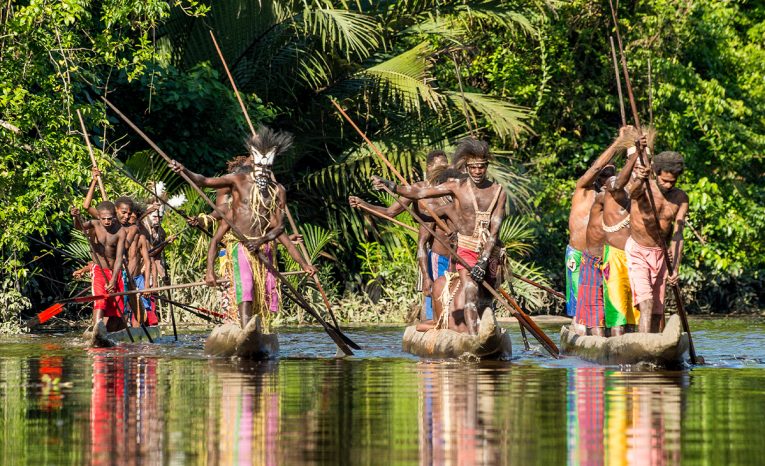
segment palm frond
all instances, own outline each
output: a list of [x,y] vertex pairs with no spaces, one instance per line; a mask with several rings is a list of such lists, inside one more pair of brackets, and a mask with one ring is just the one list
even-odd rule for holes
[[83,265],[91,260],[90,247],[86,236],[79,230],[73,230],[71,232],[72,234],[71,241],[63,246],[62,249],[68,254],[67,261],[72,261],[79,265]]
[[528,123],[532,115],[530,109],[512,104],[495,97],[473,92],[463,92],[448,91],[444,93],[453,103],[461,109],[463,104],[463,96],[473,119],[476,112],[483,116],[493,131],[503,140],[510,139],[514,144],[520,134],[534,132]]
[[420,110],[421,101],[434,110],[442,106],[442,96],[429,84],[432,80],[428,72],[430,65],[427,58],[432,51],[429,43],[423,42],[409,50],[365,70],[361,74],[372,78],[379,91],[401,104],[408,111]]
[[307,5],[301,14],[302,20],[302,31],[295,31],[301,34],[309,34],[315,37],[320,41],[321,47],[325,52],[334,50],[338,50],[345,55],[346,59],[350,59],[352,54],[361,59],[368,57],[380,44],[381,39],[378,33],[379,27],[373,18],[361,13],[332,8],[318,8]]
[[509,164],[500,162],[489,164],[488,176],[496,182],[503,186],[507,195],[506,208],[506,213],[510,214],[514,212],[526,212],[530,210],[529,200],[533,198],[531,190],[531,183],[530,179],[516,172]]
[[507,253],[516,256],[520,255],[524,256],[529,254],[533,248],[529,241],[533,240],[534,236],[532,228],[529,227],[529,223],[525,218],[518,216],[507,216],[504,220],[500,228],[499,234],[499,238],[502,242]]

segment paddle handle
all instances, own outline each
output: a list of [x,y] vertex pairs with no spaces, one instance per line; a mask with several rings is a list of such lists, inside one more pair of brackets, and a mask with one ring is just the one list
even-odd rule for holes
[[[79,109],[77,109],[76,112],[80,123],[83,136],[89,153],[93,168],[98,169],[97,161],[96,160],[84,122],[84,120]],[[103,202],[107,200],[106,192],[100,175],[96,177],[102,197]]]

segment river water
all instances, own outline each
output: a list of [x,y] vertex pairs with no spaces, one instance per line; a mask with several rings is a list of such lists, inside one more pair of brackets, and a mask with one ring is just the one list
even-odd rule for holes
[[37,336],[3,337],[0,341],[0,461],[2,465],[23,464],[258,464],[547,464],[699,464],[712,465],[765,464],[765,321],[761,319],[692,320],[697,351],[706,358],[707,366],[677,372],[632,372],[589,364],[576,359],[550,360],[537,348],[525,352],[514,328],[514,360],[508,363],[425,362],[400,351],[401,328],[353,329],[346,332],[365,349],[348,359],[334,359],[335,347],[324,333],[315,329],[284,330],[281,336],[282,358],[261,364],[209,359],[202,354],[203,334],[182,335],[178,343],[164,336],[162,345],[144,344],[97,350],[84,350],[74,336]]

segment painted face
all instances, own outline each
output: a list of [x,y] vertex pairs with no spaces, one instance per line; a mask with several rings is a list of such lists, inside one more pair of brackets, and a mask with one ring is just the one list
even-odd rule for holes
[[132,210],[130,206],[126,204],[120,204],[116,209],[117,218],[121,224],[125,225],[129,223],[129,218],[132,212]]
[[110,210],[99,210],[99,219],[102,225],[106,228],[110,228],[117,219],[115,216],[115,212]]
[[669,172],[661,171],[656,178],[657,185],[662,193],[666,193],[672,189],[673,189],[677,181],[678,176]]
[[263,166],[270,167],[273,163],[275,156],[277,148],[273,147],[266,154],[261,154],[258,150],[254,148],[250,148],[253,163],[256,167]]
[[470,161],[466,164],[467,172],[474,183],[478,184],[482,182],[486,179],[486,175],[488,167],[488,161]]
[[160,223],[160,215],[159,211],[153,211],[149,216],[150,221],[152,226],[158,226]]

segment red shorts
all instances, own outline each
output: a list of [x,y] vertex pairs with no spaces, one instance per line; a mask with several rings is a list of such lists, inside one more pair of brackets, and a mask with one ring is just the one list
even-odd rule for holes
[[[471,269],[478,262],[479,256],[479,252],[470,250],[462,247],[457,246],[457,252],[458,256],[462,258],[468,265]],[[467,269],[459,262],[457,261],[456,270]]]
[[[112,277],[112,270],[104,269],[94,264],[91,267],[92,289],[93,295],[100,295],[109,294],[106,290],[106,286]],[[104,317],[122,317],[124,310],[124,304],[121,297],[113,297],[106,299],[102,299],[94,301],[94,310],[104,310]],[[121,276],[118,276],[115,292],[119,292],[124,291],[124,285]]]

